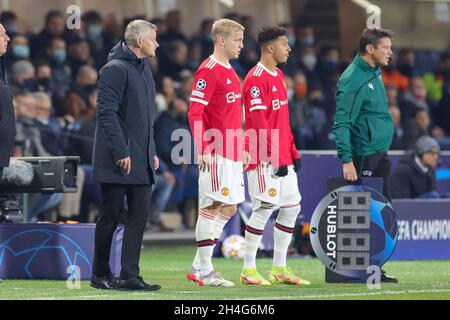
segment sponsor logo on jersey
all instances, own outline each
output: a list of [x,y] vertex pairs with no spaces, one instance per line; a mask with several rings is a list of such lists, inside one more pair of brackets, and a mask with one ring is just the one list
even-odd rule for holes
[[230,92],[226,94],[226,99],[227,103],[234,103],[236,100],[237,99],[241,98],[241,94],[235,94],[234,92]]
[[257,105],[262,103],[262,100],[260,99],[254,99],[250,101],[250,103],[253,107],[253,105]]
[[227,85],[232,83],[232,82],[228,77],[226,83]]
[[235,96],[234,92],[230,92],[226,94],[226,99],[227,103],[231,103],[235,102],[236,98],[235,100]]
[[273,85],[272,92],[277,92],[277,88],[274,86]]
[[192,96],[196,96],[202,98],[204,98],[205,94],[199,91],[195,90],[192,91]]
[[272,100],[272,104],[273,110],[277,110],[280,109],[280,100],[278,99],[274,99],[276,100]]
[[368,86],[371,90],[374,90],[374,87],[372,83],[369,83]]

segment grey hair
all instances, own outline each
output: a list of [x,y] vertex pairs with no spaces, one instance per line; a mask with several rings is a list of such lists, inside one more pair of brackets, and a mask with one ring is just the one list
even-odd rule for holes
[[145,20],[133,20],[128,24],[126,28],[124,37],[126,45],[129,47],[135,48],[137,45],[136,41],[138,37],[142,37],[145,34],[151,30],[157,31],[157,26]]
[[29,71],[35,72],[35,69],[31,62],[25,60],[22,60],[18,61],[13,64],[11,69],[13,78],[17,77],[20,74]]
[[44,100],[51,101],[50,95],[48,93],[44,92],[42,92],[38,91],[38,92],[33,93],[33,97],[37,100]]

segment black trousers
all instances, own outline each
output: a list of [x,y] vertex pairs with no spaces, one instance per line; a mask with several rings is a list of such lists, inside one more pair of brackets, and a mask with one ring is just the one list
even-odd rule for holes
[[356,156],[352,159],[357,172],[358,177],[381,177],[383,181],[383,195],[391,202],[391,192],[390,181],[391,163],[388,157],[387,153],[375,153],[370,155],[360,156]]
[[[101,188],[103,197],[95,232],[95,249],[92,273],[99,277],[105,276],[110,273],[109,261],[113,235],[119,222],[124,224],[124,230],[121,257],[121,269],[120,278],[126,280],[139,275],[139,261],[144,230],[148,218],[151,200],[152,186],[148,185],[134,185],[114,184],[102,183]],[[119,216],[124,212],[123,205],[125,194],[127,197],[128,211],[125,217]]]

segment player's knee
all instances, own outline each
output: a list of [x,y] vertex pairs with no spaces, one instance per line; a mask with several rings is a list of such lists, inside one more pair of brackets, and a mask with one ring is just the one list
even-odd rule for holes
[[228,206],[224,206],[220,209],[220,213],[228,217],[231,217],[236,213],[237,209],[237,205],[226,205]]
[[300,203],[293,205],[283,206],[280,208],[280,212],[279,212],[277,220],[281,219],[294,220],[296,219],[299,214],[301,210],[301,204]]
[[293,204],[282,206],[280,208],[280,210],[289,211],[296,211],[300,212],[301,210],[301,204],[299,203],[295,204]]
[[208,213],[217,214],[220,210],[221,212],[222,204],[219,202],[214,202],[211,206],[201,209],[203,211]]

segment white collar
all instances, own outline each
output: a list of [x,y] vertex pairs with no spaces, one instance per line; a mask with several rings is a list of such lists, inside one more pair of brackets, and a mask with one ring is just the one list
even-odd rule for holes
[[231,65],[229,63],[226,65],[222,63],[212,55],[209,57],[217,63],[228,69],[231,69]]
[[423,165],[420,160],[419,157],[415,156],[415,161],[418,166],[424,173],[428,173],[428,172],[430,169],[426,166]]
[[271,75],[275,77],[278,75],[276,70],[272,72],[273,71],[270,71],[260,60],[257,65],[259,65],[261,67],[267,72]]

